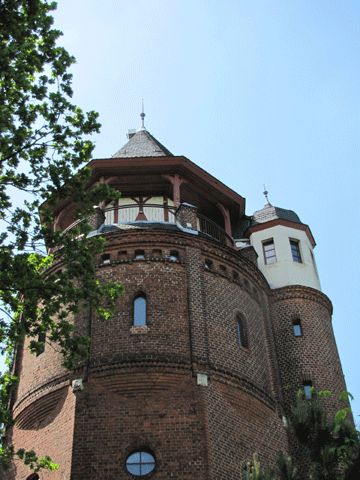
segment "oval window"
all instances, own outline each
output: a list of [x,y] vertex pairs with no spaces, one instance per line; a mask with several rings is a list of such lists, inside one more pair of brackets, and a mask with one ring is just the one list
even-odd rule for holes
[[126,462],[126,468],[129,473],[134,476],[139,476],[137,477],[145,476],[149,474],[154,471],[156,463],[155,458],[151,453],[144,451],[137,451],[132,453],[127,457]]

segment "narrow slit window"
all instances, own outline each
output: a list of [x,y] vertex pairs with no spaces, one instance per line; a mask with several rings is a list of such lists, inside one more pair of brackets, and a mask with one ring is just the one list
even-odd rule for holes
[[245,465],[242,470],[242,480],[249,480],[250,476],[249,478],[249,470],[247,466],[248,465]]
[[248,339],[246,323],[244,319],[238,317],[237,319],[236,328],[237,338],[237,342],[239,346],[244,348],[248,348]]
[[137,296],[136,296],[133,302],[133,326],[146,326],[147,322],[147,303],[146,296],[144,295],[139,295]]
[[205,269],[211,270],[213,268],[213,264],[212,260],[209,259],[205,259]]
[[39,348],[36,354],[36,356],[38,356],[42,354],[45,350],[46,333],[44,332],[40,332],[38,336],[37,340],[40,344]]
[[303,335],[302,328],[301,324],[300,319],[294,319],[292,323],[292,325],[293,335],[296,337],[300,337]]
[[304,395],[306,400],[311,400],[313,397],[313,386],[311,381],[306,381],[303,383],[303,387]]
[[300,249],[300,244],[298,240],[290,239],[290,244],[293,261],[298,263],[302,263],[302,261]]
[[274,242],[273,239],[271,239],[264,242],[263,243],[263,248],[264,258],[265,264],[271,264],[276,262],[277,260]]

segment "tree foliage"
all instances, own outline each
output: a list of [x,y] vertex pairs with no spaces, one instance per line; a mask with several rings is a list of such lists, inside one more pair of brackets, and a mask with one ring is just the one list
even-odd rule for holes
[[[30,337],[30,348],[33,353],[42,352],[45,340],[64,355],[64,364],[71,368],[88,355],[89,339],[76,333],[71,318],[84,308],[91,308],[104,318],[108,318],[121,291],[119,284],[103,284],[95,277],[95,259],[103,247],[104,239],[98,236],[88,237],[91,226],[84,220],[66,234],[53,228],[56,206],[66,199],[72,200],[74,218],[85,219],[92,213],[93,205],[106,198],[113,199],[118,194],[104,184],[87,190],[90,173],[85,165],[90,160],[94,146],[89,136],[99,131],[98,115],[94,111],[84,112],[72,102],[72,76],[69,70],[75,59],[58,43],[61,32],[53,27],[52,11],[56,8],[56,3],[45,0],[0,0],[0,345],[2,354],[7,353],[9,359],[9,371],[0,377],[0,423],[3,427],[3,433],[12,422],[9,406],[9,392],[16,379],[10,370],[14,350],[22,343],[25,336]],[[12,445],[3,444],[0,450],[0,459],[4,464],[15,453],[34,469],[55,467],[49,459],[38,459],[34,452],[14,451]]]
[[[324,408],[324,399],[332,395],[329,391],[314,392],[310,400],[304,398],[303,392],[299,392],[289,419],[289,434],[297,440],[304,456],[307,460],[307,473],[300,471],[290,456],[280,453],[278,457],[276,472],[262,466],[257,455],[247,464],[244,475],[244,480],[358,480],[360,472],[360,437],[349,418],[352,410],[347,406],[337,411],[333,418],[329,419]],[[348,392],[343,392],[340,399],[348,404]]]

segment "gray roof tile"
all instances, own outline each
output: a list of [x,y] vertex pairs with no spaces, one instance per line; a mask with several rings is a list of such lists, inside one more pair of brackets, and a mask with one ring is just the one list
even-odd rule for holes
[[294,211],[272,206],[273,205],[267,204],[264,208],[255,212],[252,219],[252,224],[254,225],[264,223],[276,219],[281,219],[291,221],[297,223],[302,223],[299,217]]
[[133,135],[125,145],[111,157],[116,158],[123,157],[121,158],[140,157],[174,156],[173,154],[156,139],[145,129],[140,129]]

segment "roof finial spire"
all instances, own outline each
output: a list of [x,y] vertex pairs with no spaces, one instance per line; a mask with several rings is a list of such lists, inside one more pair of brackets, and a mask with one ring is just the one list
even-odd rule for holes
[[144,100],[142,97],[142,110],[140,115],[141,119],[141,130],[146,130],[144,123],[145,114],[144,111]]
[[267,190],[265,184],[263,186],[264,190],[263,193],[265,197],[267,203],[266,206],[271,206],[271,203],[269,202],[268,195],[269,192]]

